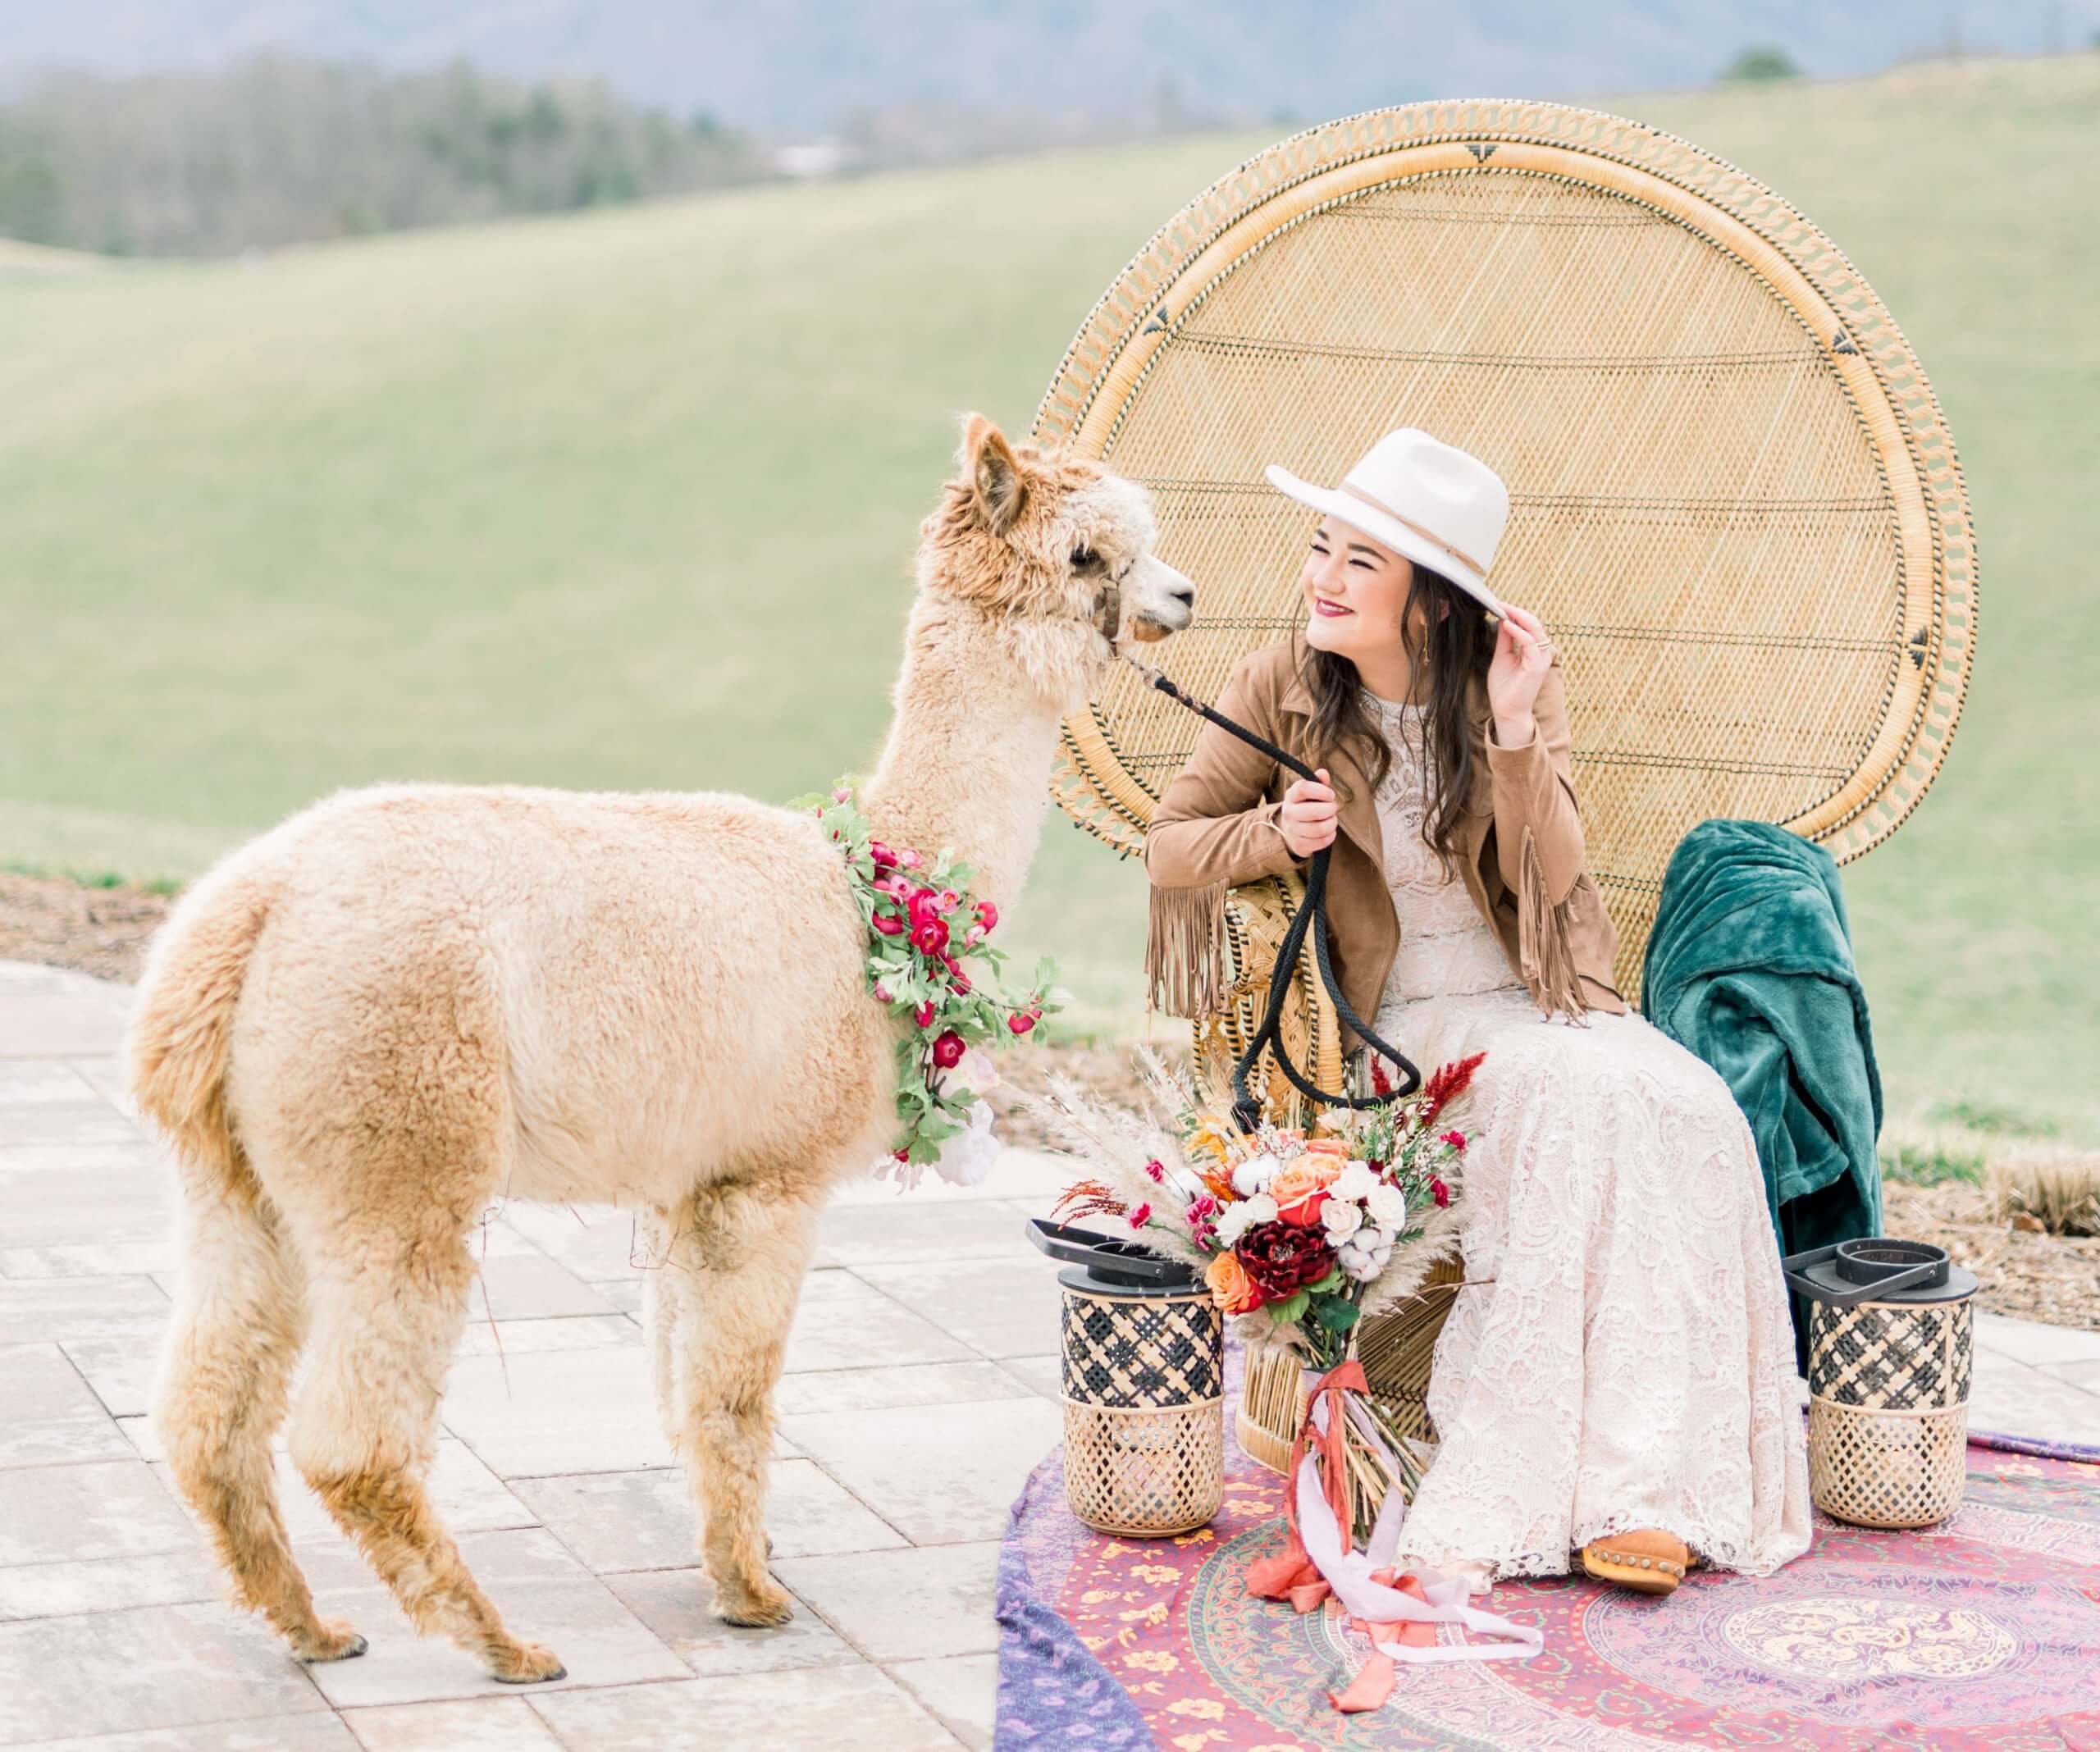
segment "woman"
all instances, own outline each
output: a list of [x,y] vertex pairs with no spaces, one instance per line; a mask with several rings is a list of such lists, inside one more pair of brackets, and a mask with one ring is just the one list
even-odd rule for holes
[[1575,1549],[1592,1576],[1667,1593],[1691,1560],[1761,1575],[1801,1553],[1810,1540],[1806,1462],[1787,1304],[1751,1132],[1718,1074],[1630,1011],[1611,983],[1617,939],[1585,863],[1561,666],[1541,622],[1491,591],[1486,576],[1508,518],[1507,488],[1483,463],[1415,429],[1390,432],[1331,490],[1271,467],[1271,482],[1322,513],[1301,573],[1305,625],[1237,666],[1219,708],[1319,770],[1309,782],[1210,725],[1149,825],[1144,856],[1154,892],[1153,966],[1194,1010],[1210,998],[1226,887],[1296,869],[1330,846],[1329,912],[1337,979],[1374,1033],[1429,1065],[1460,1049],[1487,1052],[1470,1095],[1462,1289],[1438,1343],[1428,1402],[1441,1446],[1400,1535],[1402,1559],[1490,1578],[1564,1572]]

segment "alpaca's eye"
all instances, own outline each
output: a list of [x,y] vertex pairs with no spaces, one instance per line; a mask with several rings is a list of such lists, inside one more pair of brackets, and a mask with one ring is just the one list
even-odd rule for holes
[[1086,571],[1098,566],[1098,558],[1090,547],[1082,545],[1074,550],[1071,556],[1071,563],[1074,571]]

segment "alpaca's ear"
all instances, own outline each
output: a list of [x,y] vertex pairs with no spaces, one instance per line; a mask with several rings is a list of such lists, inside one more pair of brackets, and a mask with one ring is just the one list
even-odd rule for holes
[[984,415],[973,413],[966,417],[959,459],[966,478],[970,481],[980,517],[993,534],[1004,536],[1018,518],[1025,500],[1026,489],[1016,457],[1001,431]]

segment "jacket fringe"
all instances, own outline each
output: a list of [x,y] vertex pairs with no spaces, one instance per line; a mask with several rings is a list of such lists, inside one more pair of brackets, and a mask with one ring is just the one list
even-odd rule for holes
[[1195,1020],[1211,1014],[1222,1003],[1228,990],[1227,885],[1222,882],[1194,888],[1151,887],[1144,982],[1150,1006],[1167,1014]]
[[1563,1012],[1575,1020],[1591,1010],[1577,969],[1572,943],[1569,902],[1552,903],[1548,899],[1548,886],[1530,825],[1525,827],[1520,860],[1519,924],[1520,974],[1545,1015]]

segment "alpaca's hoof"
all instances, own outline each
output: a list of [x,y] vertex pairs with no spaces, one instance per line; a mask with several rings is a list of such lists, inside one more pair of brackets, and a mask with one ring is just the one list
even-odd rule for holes
[[319,1620],[313,1631],[291,1637],[293,1652],[296,1658],[310,1663],[330,1662],[355,1658],[364,1654],[369,1647],[366,1638],[343,1620]]
[[553,1651],[540,1645],[518,1643],[490,1651],[488,1666],[491,1677],[501,1683],[523,1685],[559,1681],[567,1677],[566,1670]]
[[785,1591],[768,1584],[756,1589],[717,1589],[717,1611],[727,1623],[742,1627],[770,1627],[787,1623],[792,1617],[792,1601]]

